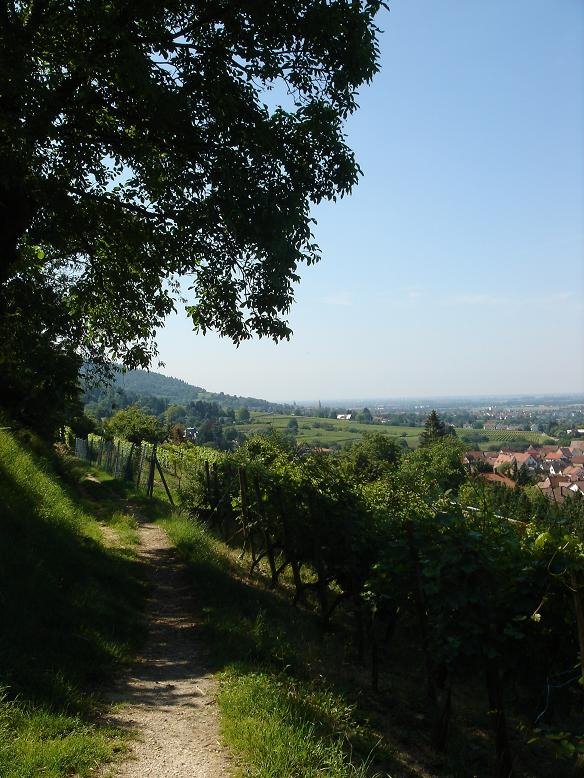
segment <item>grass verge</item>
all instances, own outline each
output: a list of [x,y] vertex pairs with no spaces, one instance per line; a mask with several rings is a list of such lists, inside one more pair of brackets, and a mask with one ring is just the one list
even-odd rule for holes
[[79,465],[54,461],[50,451],[35,443],[36,455],[6,431],[0,431],[0,530],[4,541],[0,545],[0,732],[0,774],[5,778],[28,778],[34,776],[88,775],[99,763],[113,759],[125,746],[125,734],[100,724],[100,692],[118,669],[132,658],[143,636],[142,609],[146,589],[140,562],[127,547],[103,548],[99,521],[107,517],[117,524],[127,527],[126,519],[112,517],[112,506],[120,504],[120,485],[91,482],[99,497],[86,490],[84,481],[78,488],[73,485],[88,471]]

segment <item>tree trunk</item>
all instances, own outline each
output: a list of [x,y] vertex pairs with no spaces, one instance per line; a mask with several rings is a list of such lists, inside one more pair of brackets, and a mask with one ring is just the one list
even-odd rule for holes
[[290,562],[296,591],[294,599],[294,604],[300,603],[304,605],[305,603],[304,588],[300,572],[300,563],[295,560]]

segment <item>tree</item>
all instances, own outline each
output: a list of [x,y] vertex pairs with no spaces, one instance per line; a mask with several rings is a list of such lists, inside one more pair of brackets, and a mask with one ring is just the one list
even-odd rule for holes
[[[343,122],[356,108],[357,89],[378,71],[377,28],[373,22],[383,0],[280,2],[189,2],[182,0],[65,4],[56,0],[3,4],[0,10],[0,129],[0,336],[13,326],[26,333],[27,311],[20,293],[40,311],[42,295],[52,292],[70,326],[68,349],[100,364],[114,359],[127,366],[147,366],[156,352],[154,334],[183,293],[189,297],[187,311],[197,332],[214,328],[237,343],[254,335],[288,339],[291,331],[285,318],[292,302],[299,264],[317,262],[320,254],[311,232],[310,205],[349,193],[357,181],[360,169],[345,142]],[[55,352],[64,346],[52,317],[45,317],[42,328]],[[179,289],[178,278],[189,277],[190,289]]]
[[242,407],[237,410],[237,420],[242,423],[248,423],[251,418],[250,410],[246,407]]
[[357,421],[364,423],[370,423],[373,421],[373,417],[369,409],[366,406],[357,416]]
[[289,421],[287,427],[288,432],[295,435],[298,433],[298,422],[296,418],[292,417]]
[[171,404],[164,410],[164,419],[169,426],[175,425],[181,423],[184,427],[185,416],[186,418],[186,409],[184,406],[176,404]]
[[420,480],[424,480],[435,487],[438,494],[450,489],[457,490],[465,479],[466,475],[463,463],[464,446],[456,436],[445,435],[436,439],[428,444],[408,453],[401,461],[400,472],[405,483],[410,485],[414,492]]
[[156,417],[147,414],[136,406],[131,406],[115,413],[106,423],[106,429],[108,433],[114,436],[122,438],[132,443],[139,444],[145,441],[152,443],[160,442],[162,435],[162,431],[159,423]]
[[381,433],[366,433],[359,442],[352,444],[340,457],[348,466],[351,477],[362,483],[373,481],[382,477],[394,468],[400,457],[399,445],[395,439]]
[[40,282],[33,288],[18,277],[12,280],[13,297],[5,302],[4,315],[0,315],[0,406],[16,424],[32,427],[41,435],[50,438],[57,429],[82,413],[78,387],[78,377],[82,361],[76,350],[79,330],[62,307],[58,282],[51,286]]
[[184,425],[178,423],[173,425],[169,431],[168,438],[172,443],[176,444],[180,444],[184,442],[185,438],[185,429]]
[[425,422],[425,427],[420,436],[420,445],[427,445],[447,435],[451,435],[455,434],[453,427],[444,423],[438,416],[435,410],[432,410]]

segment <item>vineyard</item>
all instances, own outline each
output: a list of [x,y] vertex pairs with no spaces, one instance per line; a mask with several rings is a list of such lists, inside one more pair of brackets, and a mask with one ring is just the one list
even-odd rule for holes
[[[325,630],[344,624],[358,661],[368,667],[370,688],[377,691],[396,672],[394,645],[421,660],[427,697],[429,738],[437,752],[447,750],[456,701],[468,684],[484,678],[483,709],[491,724],[496,776],[522,774],[517,762],[542,758],[551,750],[568,760],[584,752],[584,739],[581,724],[582,689],[577,684],[583,673],[578,657],[584,647],[584,501],[575,501],[543,509],[534,504],[507,519],[495,514],[480,485],[468,479],[460,463],[460,443],[447,439],[403,456],[395,442],[383,436],[371,436],[349,450],[333,456],[317,452],[299,455],[297,447],[282,439],[255,436],[230,455],[199,447],[162,447],[161,460],[180,494],[183,510],[231,544],[239,545],[249,564],[249,574],[265,576],[269,586],[288,591],[293,605],[318,612]],[[465,494],[463,506],[455,500],[459,488]]]
[[497,503],[487,486],[468,477],[461,464],[461,442],[451,438],[405,453],[390,436],[370,435],[341,453],[303,452],[287,437],[255,435],[231,454],[193,445],[133,446],[118,441],[107,445],[95,437],[90,443],[104,467],[111,463],[137,483],[152,478],[149,489],[171,490],[185,513],[239,550],[248,563],[248,575],[263,577],[271,589],[287,592],[293,606],[318,613],[324,630],[343,628],[356,660],[367,668],[370,689],[378,693],[399,670],[399,656],[419,656],[428,709],[428,736],[436,753],[447,751],[457,703],[468,684],[484,678],[484,690],[477,693],[491,727],[496,776],[522,775],[517,764],[558,755],[569,761],[584,753],[581,719],[583,667],[578,658],[584,655],[584,501],[575,499],[560,506],[504,490],[505,502]]
[[245,435],[256,434],[269,434],[273,431],[283,433],[287,431],[293,418],[299,426],[296,436],[298,443],[320,447],[343,446],[359,441],[366,434],[374,430],[389,437],[399,437],[404,439],[410,448],[418,447],[421,428],[415,427],[380,425],[373,425],[351,421],[332,419],[323,419],[315,417],[308,417],[252,412],[250,424],[237,424],[237,430]]
[[[511,430],[478,430],[479,433],[489,438],[488,440],[505,442],[512,440],[523,439],[531,443],[541,445],[554,443],[555,440],[544,434],[538,432]],[[469,430],[457,430],[457,433],[462,434]]]

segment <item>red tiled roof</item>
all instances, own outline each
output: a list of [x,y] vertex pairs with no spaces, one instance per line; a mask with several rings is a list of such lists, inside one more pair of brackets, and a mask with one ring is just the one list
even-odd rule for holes
[[526,462],[532,455],[528,452],[522,453],[518,452],[514,454],[515,459],[518,465],[519,466],[520,466]]
[[513,489],[516,485],[514,481],[506,476],[500,475],[496,473],[483,473],[480,477],[488,481],[495,483],[499,483]]
[[[581,475],[584,476],[584,467],[572,464],[564,468],[562,472],[563,476],[568,477],[572,480],[573,478]],[[580,480],[577,477],[576,480]]]
[[496,458],[495,463],[497,466],[503,464],[512,462],[515,458],[515,454],[505,452],[505,453],[501,452]]

